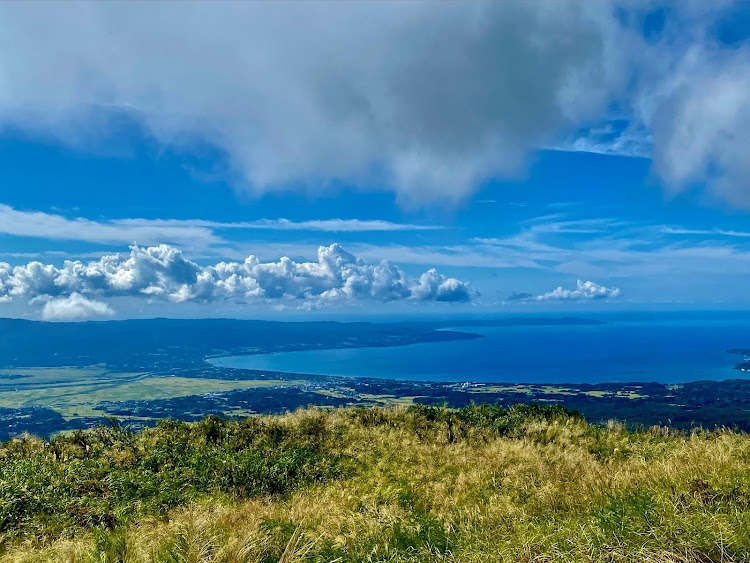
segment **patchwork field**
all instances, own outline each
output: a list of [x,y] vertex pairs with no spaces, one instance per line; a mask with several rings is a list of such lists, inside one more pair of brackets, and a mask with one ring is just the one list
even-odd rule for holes
[[635,426],[666,424],[680,429],[726,427],[738,430],[750,431],[750,380],[709,381],[669,385],[654,383],[552,384],[484,384],[411,381],[256,371],[215,366],[205,362],[190,362],[142,371],[109,369],[104,365],[81,367],[33,367],[0,370],[0,439],[7,439],[26,432],[42,436],[94,426],[105,422],[105,417],[114,417],[127,423],[152,425],[162,418],[195,420],[207,414],[232,417],[283,412],[313,406],[324,408],[425,404],[461,407],[476,403],[511,405],[519,403],[559,404],[582,413],[591,422],[601,422],[613,418]]
[[296,385],[303,382],[266,378],[250,380],[231,380],[174,376],[143,373],[114,372],[100,366],[94,366],[87,368],[33,368],[0,370],[0,407],[12,409],[40,406],[53,408],[67,418],[90,415],[93,407],[103,402],[136,401],[147,401],[213,393],[219,393],[240,389],[292,385]]

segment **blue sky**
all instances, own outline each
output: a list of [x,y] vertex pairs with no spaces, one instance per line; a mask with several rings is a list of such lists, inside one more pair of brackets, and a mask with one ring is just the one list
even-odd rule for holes
[[0,57],[0,315],[59,320],[145,316],[216,316],[307,318],[366,315],[559,314],[632,310],[747,308],[750,267],[750,167],[745,156],[750,136],[750,46],[746,43],[750,8],[732,4],[646,4],[426,5],[260,4],[244,5],[174,4],[149,12],[123,5],[2,6],[0,51],[17,55]]

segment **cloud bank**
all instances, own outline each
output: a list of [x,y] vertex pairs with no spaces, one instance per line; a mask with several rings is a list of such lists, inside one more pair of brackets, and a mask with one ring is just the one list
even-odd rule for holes
[[129,254],[111,254],[92,262],[66,261],[62,267],[35,262],[13,267],[6,263],[0,263],[0,300],[27,299],[53,299],[45,304],[45,313],[55,318],[75,316],[75,311],[87,314],[107,314],[104,304],[89,299],[126,296],[169,300],[174,303],[231,301],[239,303],[249,303],[260,300],[301,300],[308,304],[323,305],[336,302],[364,300],[386,301],[405,300],[445,302],[468,302],[473,293],[466,282],[447,277],[431,269],[414,279],[385,259],[376,265],[368,265],[336,244],[318,249],[318,262],[296,262],[285,256],[277,262],[261,262],[252,254],[243,262],[223,262],[203,267],[185,258],[180,250],[168,245],[149,247],[132,246]]
[[576,290],[570,290],[559,287],[554,290],[541,295],[537,296],[537,301],[568,301],[589,300],[613,298],[620,296],[621,292],[619,288],[609,288],[590,281],[583,282],[582,280],[578,280]]

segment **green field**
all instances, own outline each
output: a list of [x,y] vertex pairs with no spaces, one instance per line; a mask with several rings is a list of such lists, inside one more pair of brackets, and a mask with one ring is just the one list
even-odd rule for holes
[[106,401],[154,400],[259,387],[298,385],[303,381],[284,381],[276,379],[232,380],[170,376],[154,376],[142,373],[111,372],[99,365],[86,368],[32,368],[0,370],[0,407],[17,409],[22,407],[39,406],[51,407],[68,419],[80,416],[103,414],[94,406]]

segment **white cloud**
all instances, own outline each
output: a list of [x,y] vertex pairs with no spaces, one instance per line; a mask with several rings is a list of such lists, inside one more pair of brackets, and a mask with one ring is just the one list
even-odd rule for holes
[[398,263],[471,268],[539,268],[538,264],[526,254],[521,252],[511,253],[499,248],[485,247],[479,247],[470,244],[419,246],[389,245],[353,244],[352,247],[359,256],[373,260],[383,257]]
[[381,220],[338,219],[318,220],[311,220],[295,222],[284,218],[277,219],[263,219],[252,221],[230,223],[204,220],[182,220],[170,219],[166,220],[128,219],[113,220],[111,224],[128,227],[181,227],[185,228],[194,227],[218,229],[277,230],[339,232],[370,232],[442,230],[445,226],[435,225],[420,225],[404,223],[397,223]]
[[662,226],[660,230],[663,234],[686,235],[711,236],[733,237],[744,238],[750,238],[750,232],[721,229],[688,229],[680,227]]
[[550,148],[556,150],[574,152],[584,152],[608,155],[626,156],[636,158],[650,158],[652,150],[653,140],[650,132],[640,123],[621,129],[611,122],[601,127],[580,131]]
[[460,200],[485,178],[516,173],[531,149],[551,143],[560,133],[578,129],[582,121],[604,118],[611,102],[628,84],[631,55],[640,39],[621,25],[614,6],[602,3],[374,3],[155,3],[145,16],[141,5],[128,3],[0,4],[0,122],[41,134],[50,134],[83,148],[100,142],[113,132],[112,116],[130,115],[161,144],[187,149],[195,139],[213,144],[227,154],[232,175],[243,177],[247,188],[257,192],[280,188],[324,189],[337,180],[371,189],[394,189],[403,201]]
[[334,219],[295,222],[285,219],[266,219],[244,222],[225,222],[202,220],[151,219],[135,218],[93,221],[85,218],[69,219],[61,215],[35,211],[21,211],[0,203],[0,233],[22,237],[37,237],[55,240],[74,240],[112,244],[129,244],[134,242],[145,245],[157,244],[164,242],[202,248],[223,243],[223,239],[215,231],[228,230],[282,230],[336,232],[401,231],[441,230],[442,226],[396,223],[380,220]]
[[584,234],[603,233],[619,227],[627,225],[629,223],[611,218],[590,218],[570,220],[566,219],[564,214],[555,214],[533,218],[525,222],[531,225],[529,229],[531,232],[544,233],[577,234]]
[[435,269],[431,269],[420,276],[417,284],[412,287],[412,294],[415,299],[422,301],[465,302],[470,300],[471,294],[467,285],[454,278],[448,278],[438,273]]
[[88,299],[79,293],[75,292],[66,297],[52,299],[46,302],[42,310],[42,319],[48,321],[77,321],[86,320],[95,317],[108,317],[114,315],[114,311],[104,302]]
[[[680,285],[686,288],[700,280],[708,287],[715,277],[714,272],[722,272],[723,276],[741,280],[750,275],[750,233],[729,228],[697,228],[619,221],[603,218],[588,218],[572,220],[561,214],[527,220],[517,232],[494,238],[475,237],[473,247],[466,245],[460,256],[478,266],[486,263],[551,271],[579,278],[630,279],[632,284],[627,293],[631,297],[639,293],[647,294],[657,283],[666,288],[670,285]],[[440,253],[435,251],[433,265],[441,265]]]
[[620,296],[621,292],[619,288],[610,288],[602,286],[590,281],[583,282],[582,280],[578,280],[577,285],[575,290],[570,290],[559,287],[554,290],[541,295],[537,296],[537,301],[566,300],[574,301],[581,300],[601,299],[614,298]]
[[134,223],[105,221],[98,222],[83,218],[68,219],[61,215],[34,211],[21,211],[0,203],[0,233],[22,237],[37,237],[55,240],[73,240],[117,244],[128,244],[136,241],[142,244],[155,244],[161,241],[186,244],[208,245],[222,242],[210,229],[205,226],[188,223],[161,223],[138,220]]
[[[653,284],[657,278],[674,284],[686,279],[709,278],[711,272],[721,271],[729,275],[745,276],[750,273],[750,249],[743,245],[733,245],[728,242],[706,240],[707,235],[715,239],[720,236],[734,237],[740,242],[746,239],[742,232],[725,229],[687,229],[607,220],[585,219],[578,222],[569,222],[559,215],[531,220],[531,226],[502,238],[475,238],[477,254],[484,253],[519,265],[524,261],[532,267],[545,269],[552,268],[557,272],[578,277],[591,277],[624,278],[641,280],[635,290],[642,289],[644,279]],[[591,230],[591,237],[566,237],[572,223],[574,231]],[[695,235],[686,240],[674,241],[674,234]],[[569,223],[560,229],[556,223]],[[675,278],[675,272],[680,272],[680,278]],[[595,231],[598,224],[603,232]]]
[[747,183],[750,171],[746,148],[750,143],[750,100],[746,94],[750,89],[750,43],[731,49],[723,49],[713,44],[697,44],[684,49],[678,59],[671,57],[672,64],[666,76],[660,76],[644,90],[639,109],[643,120],[653,129],[654,143],[653,158],[658,172],[674,190],[684,189],[699,182],[706,182],[714,192],[732,203],[750,209],[750,190]]
[[14,267],[0,262],[0,298],[71,297],[75,294],[100,297],[138,296],[180,302],[206,302],[229,301],[244,303],[265,299],[295,299],[319,303],[367,299],[382,301],[404,300],[468,302],[473,294],[467,283],[443,276],[433,269],[413,279],[385,259],[376,265],[369,265],[337,245],[319,248],[317,262],[296,262],[285,256],[277,262],[262,262],[252,254],[242,262],[220,262],[214,265],[203,267],[185,258],[180,250],[168,245],[145,247],[132,246],[129,254],[111,254],[92,262],[66,261],[61,268],[36,261]]

